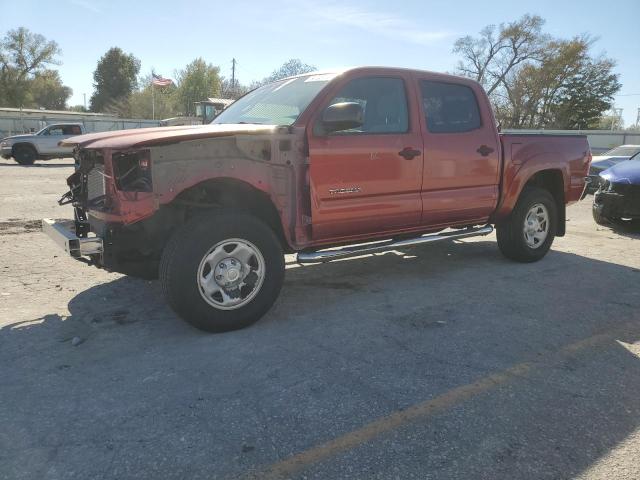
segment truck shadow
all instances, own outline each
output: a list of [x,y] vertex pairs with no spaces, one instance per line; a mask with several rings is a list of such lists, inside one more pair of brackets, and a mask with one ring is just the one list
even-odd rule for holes
[[[0,417],[7,419],[4,437],[28,446],[46,437],[51,450],[86,445],[78,456],[45,454],[26,462],[30,450],[8,445],[7,472],[52,468],[81,471],[87,479],[97,472],[130,468],[129,474],[177,476],[186,468],[195,476],[214,470],[219,477],[242,474],[384,416],[525,361],[535,366],[533,375],[467,400],[470,406],[462,411],[447,409],[435,416],[403,426],[416,433],[389,459],[377,448],[377,472],[393,474],[394,465],[405,465],[401,477],[436,470],[438,478],[516,478],[569,477],[585,471],[640,428],[640,324],[637,269],[554,250],[538,264],[516,264],[504,260],[491,240],[440,244],[314,266],[289,265],[281,297],[265,318],[251,328],[220,335],[203,334],[180,321],[163,303],[157,283],[125,277],[84,290],[68,303],[69,317],[54,313],[31,321],[12,324],[0,329],[0,356],[7,385],[0,411]],[[554,362],[548,359],[561,348],[613,329],[620,332],[602,345]],[[217,452],[200,463],[192,463],[194,449]],[[354,472],[370,472],[364,451],[361,465],[355,457]],[[58,432],[72,421],[74,429],[68,442]],[[107,449],[106,445],[122,445],[127,452]],[[451,423],[466,426],[451,434]],[[146,440],[161,437],[161,443]]]
[[640,239],[640,219],[632,221],[627,221],[623,223],[617,223],[610,226],[613,231],[619,235],[637,239]]
[[68,168],[73,169],[74,167],[73,163],[56,163],[46,161],[48,162],[36,163],[29,165],[21,165],[15,162],[8,163],[0,162],[0,167],[12,167],[33,168],[38,168],[42,167],[47,168],[60,168],[64,167]]

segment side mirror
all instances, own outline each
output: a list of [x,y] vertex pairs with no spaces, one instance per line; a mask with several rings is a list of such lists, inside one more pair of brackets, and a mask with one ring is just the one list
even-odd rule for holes
[[324,110],[322,117],[322,123],[325,133],[329,133],[357,128],[363,125],[364,121],[364,113],[361,105],[355,102],[342,102],[331,105]]

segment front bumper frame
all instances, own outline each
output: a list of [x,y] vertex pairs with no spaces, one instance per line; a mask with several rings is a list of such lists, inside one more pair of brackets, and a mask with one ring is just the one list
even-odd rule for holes
[[12,156],[12,146],[4,146],[0,147],[0,157],[4,158],[5,159],[10,159]]
[[600,190],[595,193],[594,200],[594,207],[600,210],[602,216],[609,218],[623,218],[640,219],[640,202],[630,194],[625,194]]
[[97,236],[82,238],[77,236],[75,232],[75,223],[73,220],[65,221],[57,221],[47,218],[42,219],[42,231],[61,248],[72,257],[78,259],[85,256],[103,255],[104,250],[103,239]]

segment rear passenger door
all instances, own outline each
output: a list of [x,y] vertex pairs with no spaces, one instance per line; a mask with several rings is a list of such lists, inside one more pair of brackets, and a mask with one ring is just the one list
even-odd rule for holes
[[463,80],[444,81],[424,75],[418,77],[418,90],[422,112],[422,128],[424,144],[424,165],[422,194],[423,204],[422,223],[429,225],[440,225],[465,222],[478,223],[486,221],[497,205],[499,193],[500,165],[500,148],[499,139],[488,100],[477,84]]

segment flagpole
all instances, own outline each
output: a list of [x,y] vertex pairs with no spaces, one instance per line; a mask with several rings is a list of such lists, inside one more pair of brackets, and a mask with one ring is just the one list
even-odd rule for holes
[[155,91],[153,82],[153,80],[151,84],[152,90],[152,119],[155,120]]

